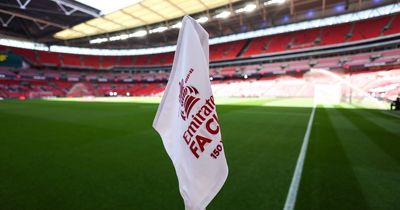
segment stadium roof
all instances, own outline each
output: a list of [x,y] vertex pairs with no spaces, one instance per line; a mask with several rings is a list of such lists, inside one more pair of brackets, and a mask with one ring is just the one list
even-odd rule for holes
[[[302,30],[351,22],[367,19],[400,12],[400,3],[398,3],[356,12],[355,13],[345,14],[318,19],[288,24],[275,27],[235,34],[220,37],[210,38],[210,44],[215,44],[227,42],[264,36]],[[68,46],[54,45],[49,46],[40,43],[28,42],[12,39],[0,38],[0,45],[37,50],[67,53],[91,55],[104,55],[108,56],[123,55],[135,55],[154,54],[175,51],[175,45],[151,48],[135,49],[115,49],[93,48],[69,47]]]
[[[137,11],[148,11],[142,7],[150,4],[153,11],[164,14],[164,7],[156,9],[158,1],[171,5],[171,2],[178,2],[179,0],[110,0],[105,1],[91,0],[1,0],[0,5],[0,21],[3,25],[0,29],[0,42],[5,42],[21,45],[3,39],[11,39],[31,42],[36,47],[47,49],[52,46],[98,49],[122,50],[129,51],[123,54],[134,54],[139,51],[154,53],[165,51],[171,51],[171,46],[175,45],[179,30],[179,24],[184,13],[178,9],[169,8],[176,16],[180,11],[181,15],[175,18],[170,13],[172,19],[158,21],[143,25],[139,21],[131,22],[132,17],[121,13],[129,8],[141,7]],[[216,8],[201,10],[190,15],[199,21],[208,32],[211,38],[210,43],[220,43],[242,39],[247,39],[272,34],[285,32],[304,29],[303,23],[307,23],[307,28],[324,26],[317,20],[344,15],[356,14],[361,11],[385,6],[389,6],[390,13],[394,12],[391,5],[398,5],[397,0],[311,0],[226,0],[222,6],[215,6],[217,1],[205,0],[180,0],[184,2],[212,2]],[[55,38],[55,34],[66,30],[72,34],[76,33],[84,37],[69,39]],[[356,17],[350,19],[346,15],[344,20],[333,21],[337,24],[341,21],[356,20],[376,16],[375,14],[369,15],[362,14],[361,18]],[[113,28],[118,20],[124,29]],[[112,2],[113,6],[102,5],[106,2]],[[101,27],[105,27],[108,32],[100,32]],[[145,16],[131,13],[144,20]],[[378,10],[379,15],[389,14]],[[111,24],[110,28],[100,24]],[[137,3],[128,6],[126,2]],[[301,25],[293,28],[292,24]],[[118,19],[120,18],[128,18],[124,21]],[[311,25],[310,21],[319,23]],[[184,8],[190,6],[178,6]]]
[[59,32],[55,34],[55,37],[61,39],[71,39],[117,31],[133,28],[170,20],[180,17],[212,9],[238,1],[239,0],[137,0],[131,5],[106,15],[98,17]]
[[73,0],[65,0],[61,1],[57,0],[0,0],[0,20],[1,24],[0,33],[3,36],[7,36],[26,39],[39,42],[54,41],[53,34],[57,32],[61,29],[65,29],[77,24],[93,18],[94,16],[98,16],[101,12],[99,10]]

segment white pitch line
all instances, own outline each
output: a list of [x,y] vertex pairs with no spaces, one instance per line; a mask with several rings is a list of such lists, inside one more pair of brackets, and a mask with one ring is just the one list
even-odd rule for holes
[[310,135],[314,117],[316,106],[314,105],[309,119],[306,132],[304,137],[303,142],[299,156],[296,165],[294,174],[292,178],[291,184],[289,190],[284,207],[284,210],[293,210],[295,206],[298,189],[300,182],[305,158],[308,146]]
[[392,117],[399,118],[400,118],[400,115],[393,113],[389,112],[385,110],[386,111],[381,111],[381,113]]

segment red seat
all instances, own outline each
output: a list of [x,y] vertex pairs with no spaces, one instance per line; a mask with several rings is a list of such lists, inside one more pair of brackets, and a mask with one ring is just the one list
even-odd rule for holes
[[382,17],[371,19],[360,21],[355,23],[355,25],[353,29],[352,36],[349,40],[350,41],[357,41],[370,38],[379,37],[381,34],[385,25],[387,25],[390,19],[390,16],[386,16]]
[[117,57],[113,56],[103,56],[102,59],[102,67],[105,68],[110,68],[117,65]]
[[288,49],[289,42],[291,41],[292,35],[293,34],[288,33],[286,34],[280,34],[272,36],[271,39],[270,43],[267,50],[268,53],[279,52],[284,51]]
[[386,35],[390,35],[400,33],[400,14],[397,14],[393,20],[389,28],[383,33]]
[[100,62],[99,58],[101,57],[97,56],[96,56],[87,55],[83,56],[83,64],[85,67],[99,69],[100,67]]
[[49,65],[59,66],[61,63],[61,61],[58,53],[54,53],[43,51],[38,51],[39,53],[39,58],[38,60],[40,64]]
[[266,49],[269,43],[271,38],[269,36],[267,37],[259,37],[252,40],[249,45],[246,51],[246,52],[243,53],[243,57],[249,57],[253,55],[262,54],[266,52]]
[[139,56],[135,56],[135,60],[134,64],[137,65],[141,66],[142,65],[148,65],[149,63],[148,64],[149,60],[148,59],[150,55],[141,55]]
[[220,60],[232,59],[236,57],[239,52],[242,48],[244,44],[247,41],[243,40],[239,40],[241,41],[237,41],[231,42],[218,44],[212,45],[210,47],[210,54],[209,52],[210,59],[211,61]]
[[321,35],[321,45],[328,45],[341,43],[345,42],[347,32],[348,34],[352,25],[347,23],[346,24],[342,24],[338,25],[330,26],[322,28]]
[[80,55],[68,54],[62,54],[63,58],[63,64],[66,66],[81,66],[81,59]]
[[133,61],[133,56],[120,56],[122,57],[118,57],[120,58],[119,63],[120,66],[132,66],[134,64]]

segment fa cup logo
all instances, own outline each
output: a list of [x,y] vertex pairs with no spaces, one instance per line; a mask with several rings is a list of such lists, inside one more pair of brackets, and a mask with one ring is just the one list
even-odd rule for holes
[[179,102],[181,106],[181,113],[180,113],[183,120],[185,120],[188,118],[191,111],[195,104],[201,99],[196,96],[200,93],[199,92],[195,87],[191,86],[185,86],[183,78],[179,83],[180,90],[179,97]]

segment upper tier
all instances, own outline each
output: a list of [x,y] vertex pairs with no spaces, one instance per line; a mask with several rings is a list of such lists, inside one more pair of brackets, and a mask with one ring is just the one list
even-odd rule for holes
[[[274,35],[213,45],[210,46],[210,61],[216,61],[234,59],[240,57],[249,57],[257,55],[291,51],[294,50],[352,42],[400,33],[400,13],[386,16],[349,23],[293,32]],[[80,68],[95,69],[109,69],[115,66],[149,66],[172,65],[174,54],[173,52],[158,54],[135,56],[98,56],[70,54],[31,50],[2,46],[0,46],[0,51],[10,50],[17,54],[22,55],[29,63],[39,66],[56,66]]]

